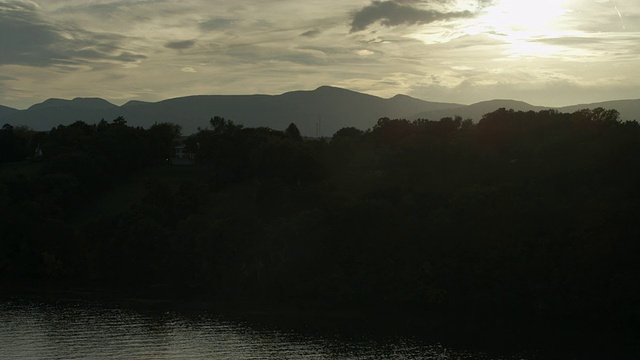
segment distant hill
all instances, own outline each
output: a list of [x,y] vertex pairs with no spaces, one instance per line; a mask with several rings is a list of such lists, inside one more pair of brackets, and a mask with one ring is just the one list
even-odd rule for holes
[[72,100],[66,100],[53,98],[32,106],[28,110],[57,109],[84,109],[93,110],[114,109],[119,107],[101,98],[75,98]]
[[[148,102],[133,100],[119,107],[101,98],[50,99],[24,110],[0,107],[0,124],[25,125],[37,130],[48,130],[61,124],[67,125],[79,120],[88,123],[96,123],[103,119],[110,121],[122,115],[130,125],[148,127],[155,123],[168,122],[180,124],[185,135],[196,132],[198,128],[206,128],[209,124],[209,119],[215,116],[221,116],[248,127],[262,126],[280,130],[284,129],[292,122],[296,124],[303,135],[312,136],[317,135],[330,136],[341,128],[350,126],[362,129],[371,128],[380,117],[415,119],[420,118],[438,120],[443,117],[459,115],[477,121],[485,114],[502,107],[522,111],[538,111],[549,107],[534,106],[521,101],[507,100],[492,100],[466,106],[461,104],[430,102],[400,94],[388,99],[335,87],[323,86],[311,91],[293,91],[278,95],[204,95],[181,97],[155,102]],[[557,109],[569,112],[584,108],[604,107],[617,109],[621,114],[622,119],[640,119],[640,99],[578,105]]]
[[136,100],[131,100],[121,106],[123,108],[131,108],[142,105],[150,104],[152,102],[148,102]]
[[37,130],[47,130],[60,124],[69,124],[79,120],[94,124],[104,118],[109,121],[119,116],[124,116],[129,125],[148,127],[155,123],[168,122],[180,124],[183,128],[183,134],[191,134],[202,128],[209,126],[209,119],[215,116],[221,116],[248,127],[257,127],[261,126],[284,130],[292,122],[296,124],[303,135],[317,135],[330,136],[342,127],[352,126],[363,129],[371,128],[380,117],[407,117],[418,112],[460,107],[460,104],[429,102],[401,95],[388,99],[339,88],[324,86],[312,91],[295,91],[277,95],[205,95],[174,98],[153,103],[133,100],[121,106],[117,106],[102,99],[77,98],[72,100],[51,99],[16,113],[0,114],[0,122],[26,125]]
[[460,116],[465,119],[469,118],[476,122],[480,120],[484,114],[488,113],[500,108],[512,109],[518,111],[538,111],[550,108],[549,107],[535,106],[522,101],[508,100],[499,100],[494,100],[479,102],[474,104],[453,109],[446,109],[434,111],[421,112],[413,115],[413,118],[424,118],[432,120],[438,120],[444,117],[449,117]]
[[27,109],[4,115],[0,112],[0,123],[10,123],[14,125],[25,125],[37,130],[48,130],[61,124],[67,125],[77,121],[83,121],[89,123],[94,123],[98,122],[103,118],[106,120],[111,120],[117,117],[121,112],[120,107],[100,98],[76,98],[72,100],[55,99],[53,98],[32,106]]
[[[1,120],[4,116],[8,116],[10,115],[18,112],[19,110],[9,107],[0,105],[0,118]],[[0,126],[5,124],[3,122]]]
[[571,113],[583,109],[591,109],[601,107],[608,109],[615,109],[619,111],[621,120],[640,120],[640,99],[634,100],[626,100],[612,101],[575,105],[557,108],[552,107],[536,106],[521,101],[509,100],[495,100],[485,101],[457,108],[422,112],[414,114],[410,119],[423,118],[434,120],[438,120],[444,117],[453,117],[458,115],[465,119],[469,118],[476,122],[480,120],[484,114],[488,113],[500,108],[512,109],[516,111],[538,111],[548,109],[554,109],[563,112]]
[[263,126],[275,129],[285,129],[291,122],[296,123],[303,135],[315,135],[319,131],[320,135],[330,136],[342,127],[351,126],[363,129],[371,128],[380,117],[405,117],[419,111],[458,107],[460,104],[435,103],[407,97],[395,97],[391,99],[385,99],[344,89],[324,86],[312,91],[295,91],[277,95],[223,95],[193,96],[170,99],[155,103],[129,102],[121,107],[122,114],[129,123],[147,127],[156,122],[173,122],[182,125],[184,134],[193,133],[199,127],[204,128],[209,125],[208,120],[214,116],[221,116],[248,127],[256,127]]
[[599,107],[607,109],[615,109],[620,112],[620,118],[623,120],[640,120],[640,99],[635,99],[631,100],[620,100],[601,102],[596,103],[575,105],[558,108],[559,111],[564,112],[574,112],[578,110],[587,108],[591,109]]

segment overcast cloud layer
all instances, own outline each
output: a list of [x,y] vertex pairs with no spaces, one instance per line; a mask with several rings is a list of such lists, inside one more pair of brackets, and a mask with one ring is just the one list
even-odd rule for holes
[[469,103],[496,98],[510,98],[548,106],[627,98],[640,98],[640,3],[636,0],[451,0],[339,1],[335,0],[219,1],[195,0],[0,0],[0,104],[20,108],[54,97],[97,96],[119,104],[132,99],[151,101],[194,94],[276,94],[291,90],[312,89],[322,85],[334,85],[385,97],[403,93],[427,100]]

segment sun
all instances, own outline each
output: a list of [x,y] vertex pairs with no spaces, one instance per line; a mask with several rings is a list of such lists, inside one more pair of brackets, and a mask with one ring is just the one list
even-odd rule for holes
[[561,16],[571,11],[565,8],[566,1],[560,0],[541,0],[533,1],[511,0],[499,0],[489,9],[483,20],[492,23],[495,27],[506,31],[545,32],[551,31],[558,25],[557,22]]
[[504,52],[510,56],[516,56],[521,53],[541,55],[546,52],[554,52],[553,47],[534,42],[544,38],[554,38],[566,35],[571,32],[566,29],[567,24],[562,22],[567,18],[562,16],[573,11],[568,7],[573,0],[490,0],[490,5],[474,9],[476,16],[469,19],[460,19],[452,22],[452,26],[448,27],[436,28],[429,26],[407,36],[421,41],[427,44],[445,43],[464,36],[473,36],[484,34],[490,37],[511,45],[510,49]]
[[502,40],[509,44],[509,49],[504,53],[512,57],[531,56],[545,56],[554,50],[550,47],[531,41],[542,38],[552,38],[560,36],[563,32],[561,19],[563,15],[572,11],[566,7],[568,0],[540,0],[534,1],[512,0],[497,0],[493,5],[485,9],[484,14],[478,18],[478,22],[470,28],[472,33],[485,33],[494,38]]

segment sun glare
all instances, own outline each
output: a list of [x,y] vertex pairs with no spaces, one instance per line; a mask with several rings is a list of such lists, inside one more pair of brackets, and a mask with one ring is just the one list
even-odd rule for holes
[[533,1],[511,0],[500,0],[497,4],[492,7],[484,20],[493,23],[495,26],[504,30],[519,31],[548,31],[555,26],[559,17],[570,11],[564,8],[565,1],[559,0],[541,0]]
[[543,0],[533,1],[511,0],[500,0],[486,10],[485,15],[479,18],[478,24],[469,28],[468,31],[476,34],[482,32],[488,33],[491,37],[502,40],[510,44],[510,49],[505,53],[511,57],[532,56],[546,56],[553,50],[546,46],[542,46],[528,41],[543,37],[548,38],[556,37],[562,33],[560,18],[571,10],[566,8],[567,0]]

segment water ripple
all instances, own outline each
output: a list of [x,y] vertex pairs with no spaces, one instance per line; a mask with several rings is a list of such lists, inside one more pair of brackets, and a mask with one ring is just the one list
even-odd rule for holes
[[234,359],[345,359],[353,360],[384,359],[480,359],[478,354],[455,353],[436,345],[419,343],[408,339],[403,339],[380,343],[372,340],[360,340],[356,341],[298,334],[293,332],[258,329],[242,323],[225,320],[205,314],[186,316],[174,312],[142,313],[132,310],[92,303],[72,303],[52,304],[24,301],[0,303],[0,359],[15,360],[30,359],[132,359],[136,360],[159,359],[211,359],[215,360]]

